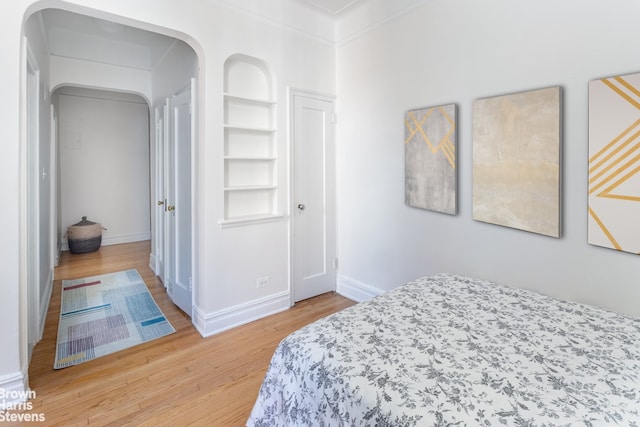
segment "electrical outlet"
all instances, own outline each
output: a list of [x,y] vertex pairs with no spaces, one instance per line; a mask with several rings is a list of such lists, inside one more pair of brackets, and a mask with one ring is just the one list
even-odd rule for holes
[[270,277],[268,276],[264,276],[266,277],[261,277],[257,279],[256,280],[256,287],[258,288],[262,288],[268,286],[270,283]]

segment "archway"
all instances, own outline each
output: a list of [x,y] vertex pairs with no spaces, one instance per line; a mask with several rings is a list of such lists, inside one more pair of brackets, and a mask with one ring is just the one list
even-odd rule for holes
[[[56,112],[50,97],[58,87],[67,85],[114,91],[139,93],[148,103],[149,113],[183,87],[186,82],[198,75],[201,50],[195,41],[186,35],[169,29],[110,15],[98,10],[90,10],[59,2],[56,9],[51,8],[52,2],[33,3],[27,14],[23,28],[28,50],[33,51],[34,68],[39,70],[39,81],[35,98],[40,100],[34,115],[41,119],[27,126],[27,133],[37,135],[37,140],[23,150],[21,183],[25,191],[22,204],[25,208],[21,217],[20,256],[22,260],[36,259],[31,275],[21,273],[20,284],[28,298],[20,303],[27,316],[22,317],[21,331],[28,336],[21,338],[21,343],[27,347],[25,365],[29,362],[31,350],[40,337],[43,328],[53,281],[53,269],[57,252],[61,246],[61,231],[67,225],[55,220],[60,217],[58,210],[56,144]],[[136,58],[145,36],[152,40],[162,40],[165,51],[149,53],[149,58],[156,58],[161,61],[177,51],[193,59],[193,66],[187,71],[176,72],[169,66],[150,60],[145,64],[136,63],[129,66],[121,62]],[[29,231],[28,224],[37,222],[43,218],[54,218],[48,227]],[[155,174],[153,161],[147,159],[149,166],[149,187],[152,187]],[[149,134],[153,140],[155,122],[147,117]],[[76,51],[70,51],[69,40],[79,41]],[[154,143],[149,141],[149,158],[154,156]],[[127,33],[136,40],[127,46]],[[97,27],[92,33],[86,25],[91,23]],[[34,179],[36,172],[47,180]],[[156,202],[149,196],[148,206]],[[25,203],[32,198],[39,203]],[[152,236],[153,225],[149,224],[149,232]],[[86,30],[85,38],[77,36]],[[192,264],[197,259],[194,249]],[[29,244],[36,241],[38,245]]]

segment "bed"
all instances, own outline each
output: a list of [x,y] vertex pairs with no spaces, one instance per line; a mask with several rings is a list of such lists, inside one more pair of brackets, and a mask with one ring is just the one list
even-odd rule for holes
[[640,426],[640,319],[577,303],[561,301],[526,290],[510,288],[482,280],[446,274],[439,274],[419,279],[366,302],[361,303],[311,324],[291,334],[280,343],[272,359],[247,426],[599,426],[605,425]]

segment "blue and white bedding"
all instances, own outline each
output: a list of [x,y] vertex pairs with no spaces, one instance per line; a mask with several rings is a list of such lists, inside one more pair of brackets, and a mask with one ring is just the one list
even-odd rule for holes
[[490,282],[457,276],[442,274],[423,278],[309,325],[288,336],[279,345],[273,357],[247,425],[252,426],[570,426],[640,426],[640,320],[582,304],[561,301],[525,290],[505,287]]

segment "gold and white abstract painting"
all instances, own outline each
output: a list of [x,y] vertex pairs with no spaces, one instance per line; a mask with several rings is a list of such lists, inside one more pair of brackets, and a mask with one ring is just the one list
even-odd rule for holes
[[457,213],[456,130],[456,108],[455,103],[441,106],[412,110],[405,113],[405,202],[408,206],[454,215]]
[[588,243],[640,255],[640,73],[632,74],[600,79],[589,82],[589,170]]
[[542,89],[475,100],[473,106],[473,219],[481,221],[559,238],[561,230],[560,194],[561,182],[561,87],[551,87]]

